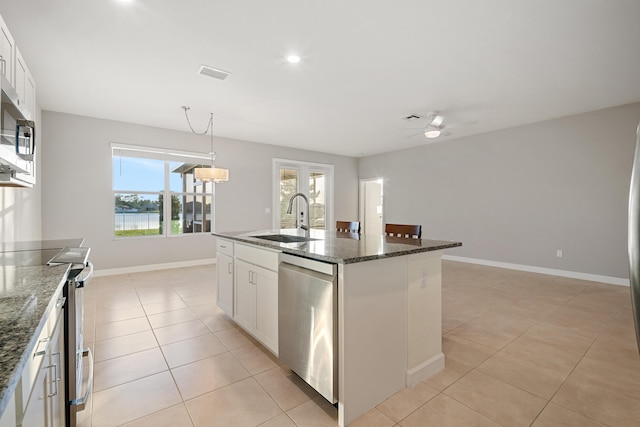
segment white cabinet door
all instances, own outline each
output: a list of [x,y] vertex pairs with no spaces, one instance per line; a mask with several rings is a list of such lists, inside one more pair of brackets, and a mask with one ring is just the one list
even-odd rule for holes
[[25,100],[26,108],[31,115],[31,119],[34,120],[36,119],[36,92],[35,81],[32,75],[27,71],[25,78]]
[[234,255],[235,277],[233,278],[235,287],[233,319],[249,333],[257,339],[276,355],[278,354],[278,253],[253,246],[243,245],[235,245]]
[[251,333],[255,331],[256,295],[255,286],[253,282],[253,277],[255,273],[252,270],[253,266],[243,261],[235,259],[235,290],[234,313],[234,320],[241,326]]
[[3,74],[10,84],[14,85],[14,40],[2,18],[0,16],[0,73]]
[[16,417],[16,413],[15,393],[8,402],[4,412],[0,418],[0,427],[15,427],[17,423]]
[[15,82],[14,86],[19,99],[19,103],[29,114],[31,120],[35,119],[35,82],[29,71],[23,58],[18,48],[15,48]]
[[278,273],[270,270],[255,266],[251,266],[255,273],[256,305],[256,313],[255,336],[276,355],[278,355]]
[[66,414],[65,383],[65,369],[64,364],[65,360],[64,331],[64,317],[60,316],[52,337],[52,343],[50,363],[50,378],[49,387],[50,385],[49,395],[51,408],[50,412],[51,416],[51,426],[56,427],[65,427]]
[[20,105],[24,107],[25,91],[26,86],[25,84],[26,78],[28,71],[26,64],[19,50],[17,48],[15,51],[15,78],[14,87],[18,96]]
[[234,271],[234,260],[231,256],[218,252],[217,255],[217,304],[228,316],[233,317]]
[[31,396],[25,409],[22,424],[22,426],[39,426],[48,427],[51,425],[48,416],[47,417],[49,411],[47,407],[48,401],[47,397],[48,393],[49,373],[49,369],[48,360],[40,366],[35,382],[31,391]]
[[[17,418],[22,418],[22,426],[65,427],[65,408],[66,402],[64,376],[64,311],[62,298],[57,297],[58,303],[55,310],[49,315],[39,339],[32,358],[34,364],[27,363],[21,378],[21,387],[23,392],[24,414],[20,413]],[[35,374],[35,382],[31,382]]]

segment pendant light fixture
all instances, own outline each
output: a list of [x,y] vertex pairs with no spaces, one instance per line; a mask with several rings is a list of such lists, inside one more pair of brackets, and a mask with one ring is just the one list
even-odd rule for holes
[[195,179],[204,182],[213,182],[218,183],[227,182],[229,179],[229,170],[227,169],[215,167],[215,160],[216,156],[214,151],[213,130],[213,113],[210,114],[210,119],[204,132],[196,132],[190,122],[188,115],[188,111],[191,107],[185,106],[180,107],[184,110],[186,119],[190,129],[195,135],[205,135],[210,132],[210,137],[211,149],[210,153],[211,157],[211,167],[198,167],[194,169]]

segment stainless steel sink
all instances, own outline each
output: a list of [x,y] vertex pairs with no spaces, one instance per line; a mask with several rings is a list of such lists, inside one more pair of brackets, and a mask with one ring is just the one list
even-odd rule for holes
[[299,236],[283,234],[276,234],[272,235],[260,235],[252,236],[250,237],[261,239],[273,241],[283,243],[293,243],[314,241],[319,239],[312,238],[303,236]]

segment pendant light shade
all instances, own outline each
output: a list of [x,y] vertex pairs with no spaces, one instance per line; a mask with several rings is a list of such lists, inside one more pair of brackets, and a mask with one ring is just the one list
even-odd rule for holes
[[227,169],[215,167],[215,157],[213,135],[213,112],[210,116],[210,119],[204,132],[199,133],[194,130],[190,122],[187,111],[191,108],[190,107],[184,106],[182,107],[185,112],[185,116],[192,132],[198,135],[204,135],[208,132],[210,132],[210,137],[211,149],[210,153],[211,157],[211,167],[198,167],[194,169],[194,175],[195,179],[204,182],[208,182],[221,183],[229,181],[229,170]]
[[211,167],[207,168],[199,167],[194,170],[195,175],[195,179],[198,180],[207,182],[212,181],[218,183],[227,182],[229,179],[229,173],[228,169]]

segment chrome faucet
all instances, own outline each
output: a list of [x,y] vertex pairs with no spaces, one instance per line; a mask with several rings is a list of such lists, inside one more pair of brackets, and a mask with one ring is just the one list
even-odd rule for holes
[[[310,237],[310,228],[309,223],[310,225],[309,208],[309,201],[306,195],[302,193],[295,193],[291,198],[288,205],[287,214],[291,214],[292,212],[293,202],[296,197],[300,196],[305,200],[306,204],[306,216],[308,224],[306,225],[300,223],[299,228],[305,230],[306,237]],[[296,221],[296,228],[298,228],[298,221]]]

